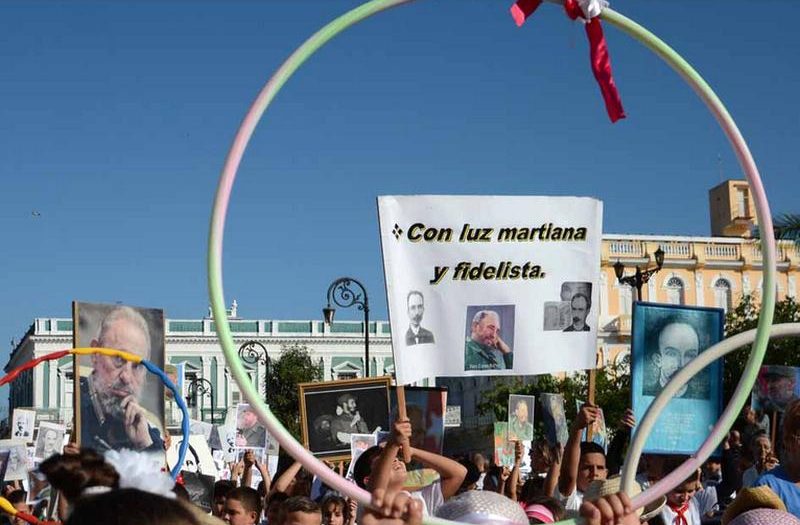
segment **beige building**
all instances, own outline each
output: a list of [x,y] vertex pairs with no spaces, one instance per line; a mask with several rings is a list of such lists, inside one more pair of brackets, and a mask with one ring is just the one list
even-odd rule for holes
[[[762,256],[759,241],[751,237],[756,225],[755,211],[748,185],[745,181],[729,180],[709,190],[711,237],[699,237],[648,235],[604,235],[601,256],[599,323],[598,345],[605,359],[618,359],[629,351],[632,301],[635,293],[630,286],[619,284],[613,265],[619,260],[626,268],[626,274],[632,274],[637,265],[643,269],[656,266],[654,254],[660,247],[664,253],[663,267],[643,286],[641,300],[651,302],[720,307],[727,310],[737,305],[743,294],[759,294],[762,284]],[[788,296],[797,297],[797,284],[800,261],[800,247],[790,241],[779,241],[777,252],[778,269],[777,296],[779,301]]]

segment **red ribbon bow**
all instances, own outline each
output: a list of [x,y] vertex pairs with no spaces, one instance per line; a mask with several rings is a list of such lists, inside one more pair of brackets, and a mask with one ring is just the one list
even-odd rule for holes
[[[612,74],[608,49],[599,17],[594,17],[586,22],[585,27],[590,47],[591,67],[604,99],[609,117],[613,123],[626,116]],[[542,0],[517,0],[511,9],[511,13],[517,25],[521,26],[529,18],[542,2]],[[567,16],[573,20],[584,16],[577,0],[565,0],[564,6]]]

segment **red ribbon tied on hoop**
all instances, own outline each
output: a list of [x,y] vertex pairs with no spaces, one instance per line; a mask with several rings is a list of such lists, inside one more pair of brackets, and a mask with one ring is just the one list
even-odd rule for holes
[[[594,16],[586,20],[585,27],[590,47],[591,68],[602,94],[610,120],[614,122],[626,116],[613,77],[607,45],[599,16]],[[534,12],[541,4],[543,0],[518,0],[511,8],[511,13],[517,25],[521,26]],[[564,5],[567,16],[571,19],[584,18],[584,13],[577,0],[565,0]]]

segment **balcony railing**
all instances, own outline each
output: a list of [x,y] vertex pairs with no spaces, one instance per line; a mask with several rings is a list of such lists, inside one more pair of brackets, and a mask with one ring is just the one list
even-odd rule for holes
[[611,240],[609,243],[609,255],[612,257],[619,257],[640,258],[645,256],[645,245],[643,241],[627,240]]
[[718,244],[710,243],[705,246],[705,255],[707,259],[725,260],[734,261],[740,260],[741,256],[739,244]]
[[688,259],[693,258],[694,254],[692,243],[687,242],[666,242],[660,244],[661,249],[663,250],[666,258],[679,259]]

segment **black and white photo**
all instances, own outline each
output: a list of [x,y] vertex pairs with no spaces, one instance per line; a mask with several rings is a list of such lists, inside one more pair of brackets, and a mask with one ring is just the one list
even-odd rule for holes
[[407,295],[407,312],[409,321],[409,325],[405,337],[406,345],[411,346],[423,344],[431,344],[435,343],[435,338],[433,332],[421,326],[425,308],[425,299],[423,293],[417,290],[410,290]]
[[389,427],[389,391],[390,377],[379,378],[344,380],[325,382],[305,383],[299,384],[301,422],[304,445],[318,457],[328,459],[344,459],[350,456],[351,434],[370,434]]
[[36,413],[34,410],[20,409],[14,409],[12,419],[11,439],[22,440],[29,443],[33,441],[34,435]]
[[44,422],[39,425],[35,448],[35,457],[37,461],[42,461],[56,454],[60,454],[63,449],[64,436],[67,428],[63,425]]
[[9,459],[4,481],[14,481],[26,479],[28,468],[28,459],[25,441],[15,440],[0,440],[0,451],[9,451]]

